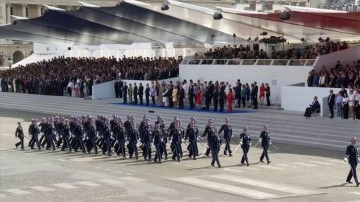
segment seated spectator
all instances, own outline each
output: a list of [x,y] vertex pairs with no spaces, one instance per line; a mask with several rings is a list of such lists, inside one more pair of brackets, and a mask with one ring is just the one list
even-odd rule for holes
[[314,100],[313,100],[312,104],[309,105],[309,107],[307,107],[305,111],[304,116],[308,118],[312,116],[310,115],[314,113],[319,113],[320,111],[320,105],[318,101],[318,97],[316,96],[314,96]]

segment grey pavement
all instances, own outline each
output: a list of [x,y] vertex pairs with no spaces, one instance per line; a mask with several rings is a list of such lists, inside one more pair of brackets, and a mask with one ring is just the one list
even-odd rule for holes
[[[259,147],[250,149],[249,155],[250,167],[240,166],[241,149],[232,157],[220,155],[221,169],[210,167],[210,158],[199,158],[195,161],[190,159],[185,155],[181,162],[169,160],[160,164],[132,159],[125,159],[121,157],[58,151],[42,151],[30,150],[27,146],[25,151],[15,149],[14,145],[17,141],[14,136],[17,121],[23,121],[23,126],[26,132],[30,118],[61,114],[68,116],[74,114],[80,115],[93,111],[89,114],[105,114],[109,116],[113,113],[125,116],[131,112],[135,113],[137,120],[149,109],[109,105],[113,100],[86,100],[67,98],[0,94],[0,201],[35,201],[39,202],[46,201],[297,201],[360,201],[360,187],[344,183],[350,167],[342,161],[345,147],[332,147],[316,148],[314,144],[303,145],[294,143],[297,135],[303,135],[301,128],[306,129],[310,138],[312,129],[323,135],[331,135],[331,145],[339,141],[340,145],[347,145],[350,137],[359,133],[357,122],[319,118],[308,120],[296,113],[265,110],[254,113],[224,115],[204,113],[192,114],[175,110],[160,110],[168,125],[175,114],[186,121],[193,115],[197,117],[201,130],[209,116],[213,116],[218,127],[222,123],[222,119],[227,116],[233,120],[233,127],[238,134],[244,124],[250,125],[250,133],[257,137],[263,124],[269,124],[275,136],[276,129],[288,135],[286,130],[293,131],[288,142],[278,141],[275,137],[273,142],[280,149],[270,148],[271,165],[258,162],[262,151]],[[50,100],[57,106],[50,108],[46,103]],[[148,114],[153,121],[157,114]],[[200,145],[198,149],[202,152],[205,148]],[[335,134],[343,137],[336,139]],[[315,124],[322,124],[318,129]],[[232,150],[238,146],[233,144]]]

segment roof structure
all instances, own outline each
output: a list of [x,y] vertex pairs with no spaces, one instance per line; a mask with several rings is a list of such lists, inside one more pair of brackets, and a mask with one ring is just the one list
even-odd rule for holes
[[[320,9],[315,10],[295,7],[287,7],[288,15],[282,16],[278,13],[267,13],[243,11],[230,8],[206,8],[172,0],[166,0],[167,9],[162,9],[158,6],[148,4],[133,0],[125,0],[114,7],[101,7],[85,3],[79,2],[82,6],[77,10],[67,11],[54,7],[46,6],[47,12],[42,16],[30,19],[13,16],[14,20],[12,24],[0,26],[0,38],[43,43],[72,45],[79,44],[90,45],[113,44],[154,43],[162,44],[169,43],[181,44],[198,43],[205,43],[209,44],[218,43],[237,43],[245,42],[250,37],[258,37],[265,31],[268,35],[283,36],[290,42],[297,41],[304,37],[307,41],[316,41],[320,37],[329,37],[339,39],[351,39],[360,40],[360,12],[349,13],[345,12],[332,12]],[[218,17],[216,21],[214,14]]]

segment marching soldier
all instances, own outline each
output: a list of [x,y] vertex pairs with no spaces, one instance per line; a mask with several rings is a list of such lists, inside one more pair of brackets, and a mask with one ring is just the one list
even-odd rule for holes
[[87,148],[87,152],[90,153],[92,149],[93,147],[95,151],[95,154],[98,154],[98,151],[96,141],[95,142],[96,136],[96,130],[94,126],[95,125],[93,117],[92,119],[91,117],[86,125],[86,127],[84,125],[84,129],[86,128],[86,132],[88,140]]
[[177,161],[180,162],[181,148],[180,150],[181,144],[182,135],[180,125],[180,121],[176,121],[175,126],[175,130],[173,131],[172,138],[172,144],[174,148],[173,151],[173,155],[172,159]]
[[46,122],[46,118],[43,117],[40,124],[39,125],[40,129],[40,133],[42,134],[40,138],[39,142],[44,149],[45,142],[46,144],[45,137],[45,133],[44,133]]
[[228,118],[225,119],[225,124],[221,126],[220,131],[219,129],[219,133],[220,135],[223,130],[224,132],[224,136],[223,136],[226,142],[226,145],[224,151],[224,155],[227,155],[227,151],[229,151],[229,155],[230,157],[232,156],[232,152],[230,146],[231,138],[233,137],[232,132],[232,128],[230,124],[230,122]]
[[198,155],[197,138],[198,140],[198,130],[195,124],[195,122],[196,121],[192,120],[189,127],[188,128],[186,132],[185,140],[187,140],[189,137],[189,147],[190,145],[189,152],[189,158],[193,157],[194,160],[196,160],[196,156]]
[[247,131],[248,131],[248,127],[246,125],[243,129],[243,133],[240,134],[240,141],[241,147],[243,151],[243,155],[241,160],[241,164],[245,164],[244,162],[246,161],[246,165],[249,166],[248,157],[247,155],[250,147],[251,145],[251,140],[250,136]]
[[128,136],[127,136],[129,144],[129,155],[131,159],[134,153],[137,160],[138,159],[138,155],[137,146],[136,147],[139,137],[139,135],[135,128],[136,128],[135,120],[131,120],[131,127],[129,129]]
[[353,137],[351,140],[351,144],[348,146],[347,147],[345,155],[344,161],[349,163],[351,168],[351,169],[347,177],[346,182],[352,184],[351,179],[353,177],[355,181],[357,188],[360,184],[357,177],[356,169],[358,162],[360,159],[356,145],[356,137]]
[[270,132],[268,132],[268,125],[265,125],[263,130],[260,135],[259,140],[262,146],[263,150],[263,152],[260,158],[260,162],[263,162],[264,157],[266,158],[267,162],[267,164],[269,164],[272,162],[269,160],[268,153],[268,146],[272,144],[271,141],[270,136]]
[[66,148],[68,148],[70,152],[72,151],[72,147],[70,143],[70,131],[69,120],[67,119],[66,118],[63,125],[62,134],[63,144],[61,148],[61,151],[65,151]]
[[64,122],[63,118],[56,117],[55,120],[56,120],[54,124],[56,132],[59,137],[59,138],[56,144],[57,148],[60,148],[60,145],[63,141],[63,136],[62,138],[63,134],[62,133],[64,125],[63,124],[63,120]]
[[104,142],[103,146],[102,150],[103,148],[103,153],[104,155],[106,151],[107,153],[108,154],[106,155],[111,156],[111,145],[110,141],[111,137],[111,128],[109,120],[106,120],[105,123],[103,135]]
[[53,132],[54,132],[52,123],[52,119],[50,116],[47,120],[47,121],[44,127],[45,141],[47,145],[46,148],[46,150],[49,150],[51,146],[53,150],[54,152],[55,150],[55,145],[53,137],[54,137]]
[[118,118],[117,120],[118,122],[116,130],[115,128],[116,134],[116,138],[118,146],[118,149],[116,151],[118,155],[121,153],[125,159],[126,155],[125,148],[125,140],[126,140],[125,136],[125,132],[123,126],[123,122],[121,118]]
[[212,118],[208,120],[208,124],[205,128],[204,132],[202,136],[203,137],[207,136],[208,145],[208,149],[207,147],[206,151],[205,155],[208,156],[209,156],[211,148],[210,145],[210,140],[212,133],[214,129],[213,123],[213,119]]
[[15,139],[18,138],[19,138],[20,142],[16,143],[15,146],[17,149],[19,145],[21,145],[21,149],[24,150],[24,134],[23,129],[21,125],[21,122],[18,122],[18,126],[15,132]]
[[211,151],[212,155],[212,159],[211,166],[215,167],[214,166],[215,161],[216,162],[218,166],[218,168],[221,168],[220,161],[219,163],[218,153],[220,149],[221,144],[220,139],[219,135],[218,137],[217,129],[215,127],[212,131],[211,129],[212,133],[211,136],[209,140],[209,144]]
[[154,145],[156,149],[155,157],[154,158],[154,162],[158,162],[160,165],[161,163],[162,154],[164,150],[163,144],[164,140],[164,135],[161,128],[160,129],[160,125],[159,121],[156,121],[155,124],[155,129],[152,133],[153,135],[153,139]]
[[83,136],[83,131],[81,126],[80,123],[79,119],[76,119],[75,123],[76,123],[75,129],[74,130],[75,140],[75,144],[74,149],[76,153],[79,147],[80,147],[83,153],[85,153],[85,147],[83,141],[82,142]]
[[146,118],[143,122],[144,125],[143,126],[141,140],[143,144],[143,152],[144,160],[152,161],[151,160],[151,133],[150,129],[149,120],[147,119]]
[[167,146],[166,146],[168,139],[168,135],[165,130],[165,122],[161,116],[158,116],[158,120],[160,128],[159,133],[160,131],[160,135],[162,138],[160,144],[160,145],[165,156],[165,160],[167,160],[167,155],[168,157],[167,150]]
[[[169,139],[170,141],[172,137],[175,132],[176,128],[176,122],[180,120],[176,117],[174,117],[174,122],[172,122],[167,130],[167,133],[169,137]],[[170,145],[171,151],[174,152],[174,149],[173,140]]]
[[30,141],[31,142],[29,146],[30,146],[31,149],[34,149],[34,145],[36,142],[36,145],[40,151],[41,149],[41,148],[40,144],[38,140],[38,135],[40,132],[40,130],[36,124],[37,119],[32,119],[32,122],[29,127],[29,133],[30,135],[31,133],[32,137]]

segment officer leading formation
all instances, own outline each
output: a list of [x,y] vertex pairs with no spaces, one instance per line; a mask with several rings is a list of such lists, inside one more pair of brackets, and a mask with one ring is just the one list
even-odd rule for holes
[[[38,125],[37,119],[33,119],[29,127],[28,132],[31,137],[28,145],[33,150],[35,146],[40,151],[43,147],[47,150],[54,150],[58,149],[78,152],[79,149],[84,153],[91,153],[93,149],[96,155],[100,151],[104,154],[110,156],[114,153],[125,158],[134,158],[139,159],[139,154],[138,150],[140,149],[144,160],[160,163],[164,160],[168,160],[167,144],[170,143],[170,147],[172,154],[172,160],[180,162],[183,157],[182,143],[186,145],[186,148],[189,152],[188,157],[196,161],[198,156],[212,156],[211,166],[221,167],[219,156],[220,149],[223,148],[224,155],[229,154],[230,158],[241,146],[243,153],[240,163],[249,166],[248,153],[251,147],[252,141],[247,126],[243,127],[243,131],[239,137],[239,143],[234,137],[230,121],[227,117],[218,131],[213,122],[213,119],[209,119],[202,135],[200,135],[195,116],[190,118],[190,122],[185,130],[180,120],[175,116],[173,121],[167,129],[164,120],[161,116],[158,116],[153,128],[149,119],[145,114],[137,129],[135,117],[127,116],[126,122],[120,117],[113,115],[111,120],[100,114],[95,118],[88,115],[84,115],[80,118],[73,116],[69,120],[58,116],[54,117],[42,118]],[[353,183],[349,180],[353,177],[357,186],[359,185],[356,173],[356,168],[357,164],[360,160],[356,145],[356,138],[353,138],[346,151],[345,161],[350,163],[351,168],[347,180],[348,183]],[[279,149],[271,143],[269,127],[265,125],[259,136],[259,141],[255,146],[260,143],[263,150],[260,160],[261,163],[266,159],[268,165],[271,162],[269,158],[268,151],[270,144],[276,149]],[[19,122],[14,136],[20,140],[15,146],[24,149],[24,140],[25,136],[20,122]],[[231,140],[235,141],[238,145],[236,149],[232,152],[230,145]],[[206,149],[200,154],[198,144]],[[152,159],[152,152],[155,152],[154,159]],[[225,147],[221,146],[224,139]]]

